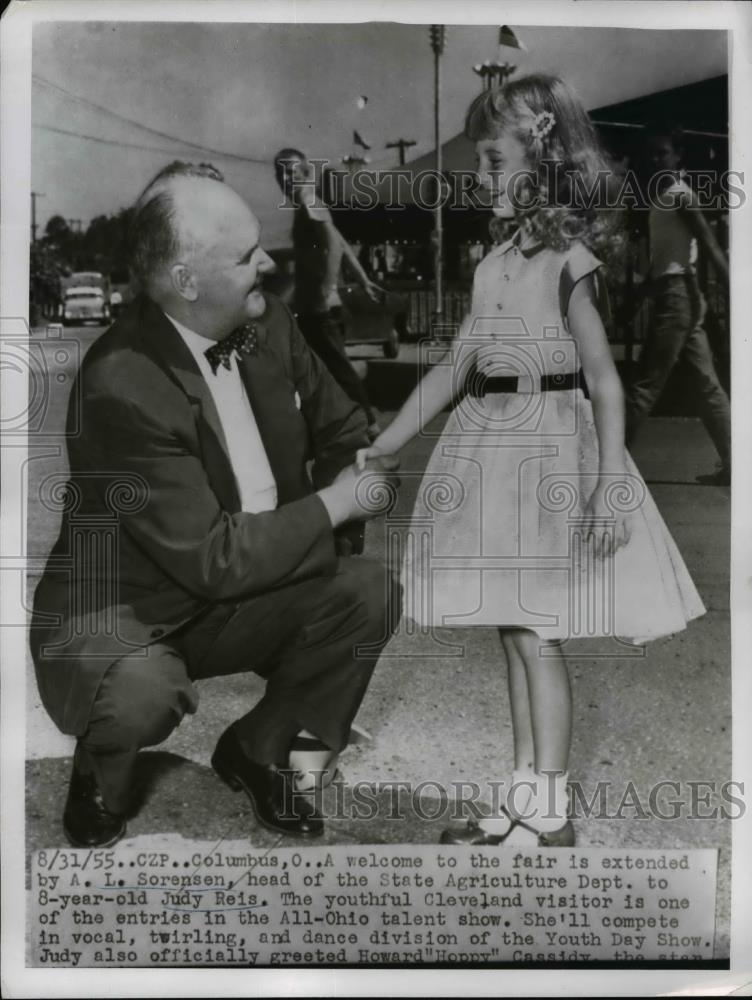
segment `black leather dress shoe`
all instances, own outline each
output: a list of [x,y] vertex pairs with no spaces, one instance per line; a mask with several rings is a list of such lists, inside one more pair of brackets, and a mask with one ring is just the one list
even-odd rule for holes
[[232,730],[228,730],[220,737],[211,761],[214,771],[235,791],[244,791],[248,796],[257,821],[274,832],[298,836],[316,836],[321,834],[324,828],[323,819],[311,803],[309,797],[295,788],[294,772],[255,762],[247,756]]
[[126,825],[124,817],[110,811],[106,806],[94,775],[80,773],[75,758],[63,817],[63,828],[67,839],[73,847],[109,847],[116,843],[125,833]]

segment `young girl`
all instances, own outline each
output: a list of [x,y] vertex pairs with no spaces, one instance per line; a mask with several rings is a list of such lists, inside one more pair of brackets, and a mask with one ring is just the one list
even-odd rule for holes
[[396,453],[453,400],[459,398],[429,462],[408,537],[403,572],[407,615],[423,626],[499,625],[508,671],[515,760],[509,796],[492,816],[442,834],[443,843],[470,844],[527,843],[571,847],[575,835],[568,817],[567,773],[572,710],[569,678],[559,643],[573,636],[613,636],[641,642],[680,630],[705,610],[683,562],[637,470],[624,448],[624,398],[603,325],[607,303],[601,267],[620,247],[613,214],[592,207],[592,192],[608,171],[586,113],[571,90],[557,77],[529,76],[482,94],[469,109],[465,131],[475,141],[480,179],[493,195],[494,215],[518,222],[515,237],[492,250],[476,269],[470,317],[464,321],[448,361],[431,368],[390,426],[357,459]]

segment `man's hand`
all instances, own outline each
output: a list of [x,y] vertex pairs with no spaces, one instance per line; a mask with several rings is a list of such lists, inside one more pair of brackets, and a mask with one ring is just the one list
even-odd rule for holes
[[373,518],[387,511],[393,503],[400,481],[395,472],[399,465],[399,460],[392,456],[379,456],[364,462],[362,470],[354,464],[343,469],[330,486],[317,492],[326,507],[333,527],[351,520],[364,520]]

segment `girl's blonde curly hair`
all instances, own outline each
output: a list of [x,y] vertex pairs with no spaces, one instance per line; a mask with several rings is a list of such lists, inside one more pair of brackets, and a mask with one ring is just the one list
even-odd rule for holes
[[[505,86],[484,91],[471,105],[466,116],[465,134],[474,142],[497,138],[503,133],[510,133],[526,148],[530,172],[526,185],[527,203],[517,206],[518,213],[527,217],[534,236],[553,249],[565,250],[578,239],[610,267],[617,265],[622,257],[625,245],[619,214],[609,203],[608,194],[613,195],[617,181],[613,168],[579,99],[570,87],[557,77],[535,73],[509,82]],[[550,127],[540,128],[541,122]]]

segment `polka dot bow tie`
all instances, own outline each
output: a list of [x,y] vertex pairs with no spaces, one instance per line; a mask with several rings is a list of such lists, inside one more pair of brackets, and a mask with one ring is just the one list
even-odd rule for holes
[[205,351],[205,355],[215,375],[220,364],[230,371],[231,368],[231,360],[235,352],[248,355],[255,355],[258,350],[258,334],[255,324],[250,324],[238,328],[226,337]]

